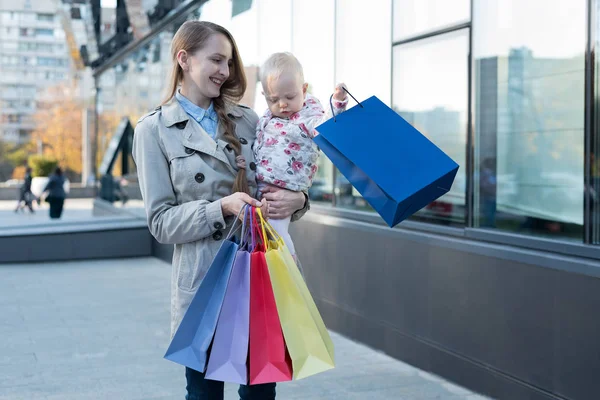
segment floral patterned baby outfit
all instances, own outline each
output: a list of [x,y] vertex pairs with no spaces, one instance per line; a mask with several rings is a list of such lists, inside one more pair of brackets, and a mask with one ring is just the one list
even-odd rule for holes
[[[268,110],[259,120],[257,128],[257,138],[255,143],[254,150],[257,167],[257,180],[259,184],[270,184],[295,191],[306,191],[312,185],[312,181],[317,171],[317,162],[319,154],[318,146],[312,140],[315,134],[315,128],[329,118],[318,99],[307,93],[302,109],[292,115],[287,119],[276,117]],[[348,101],[341,101],[333,100],[334,113],[336,115],[345,110]]]

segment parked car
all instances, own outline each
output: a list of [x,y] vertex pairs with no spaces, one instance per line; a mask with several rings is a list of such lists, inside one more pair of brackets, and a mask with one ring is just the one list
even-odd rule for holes
[[342,198],[346,200],[353,198],[353,188],[349,181],[343,175],[338,175],[336,178],[336,187],[334,190],[332,183],[322,179],[317,179],[313,181],[313,185],[309,189],[309,196],[312,201],[316,201],[331,202],[334,194],[340,199]]
[[311,201],[316,201],[331,202],[333,197],[333,188],[331,184],[326,182],[323,180],[318,180],[320,181],[315,180],[311,186],[308,191]]

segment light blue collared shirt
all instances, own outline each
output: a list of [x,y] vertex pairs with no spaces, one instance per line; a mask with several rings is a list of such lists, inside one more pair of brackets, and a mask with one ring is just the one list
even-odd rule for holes
[[214,139],[217,133],[218,121],[218,117],[212,102],[207,110],[203,109],[192,102],[184,96],[177,90],[175,96],[181,106],[188,115],[193,119]]

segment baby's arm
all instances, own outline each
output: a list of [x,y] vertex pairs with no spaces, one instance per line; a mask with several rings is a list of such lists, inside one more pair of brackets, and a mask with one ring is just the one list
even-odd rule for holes
[[334,116],[336,116],[345,111],[348,103],[348,98],[347,94],[345,90],[345,84],[341,83],[336,86],[333,95],[331,99],[331,104],[327,109],[326,113],[314,123],[312,131],[312,137],[318,136],[319,132],[314,128],[325,122]]
[[[346,87],[344,83],[339,83],[335,88],[331,101],[333,108],[333,115],[329,115],[329,118],[336,116],[342,112],[345,111],[348,103],[348,97],[346,91],[345,92]],[[332,110],[327,110],[329,114]]]

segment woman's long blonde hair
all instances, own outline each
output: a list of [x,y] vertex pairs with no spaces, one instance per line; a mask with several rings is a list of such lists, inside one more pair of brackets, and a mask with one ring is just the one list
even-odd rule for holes
[[[212,99],[214,107],[219,119],[219,123],[224,127],[224,138],[232,147],[236,156],[241,155],[241,143],[234,133],[235,125],[227,114],[226,103],[237,103],[244,95],[247,85],[244,69],[235,41],[229,31],[219,25],[205,21],[187,21],[178,29],[173,38],[171,46],[172,67],[166,94],[163,104],[171,100],[184,77],[182,69],[178,62],[177,57],[179,51],[184,50],[190,55],[203,48],[209,38],[215,34],[222,34],[228,39],[232,47],[232,62],[228,79],[222,84],[219,97]],[[245,168],[239,168],[233,187],[233,192],[244,192],[250,194]]]

